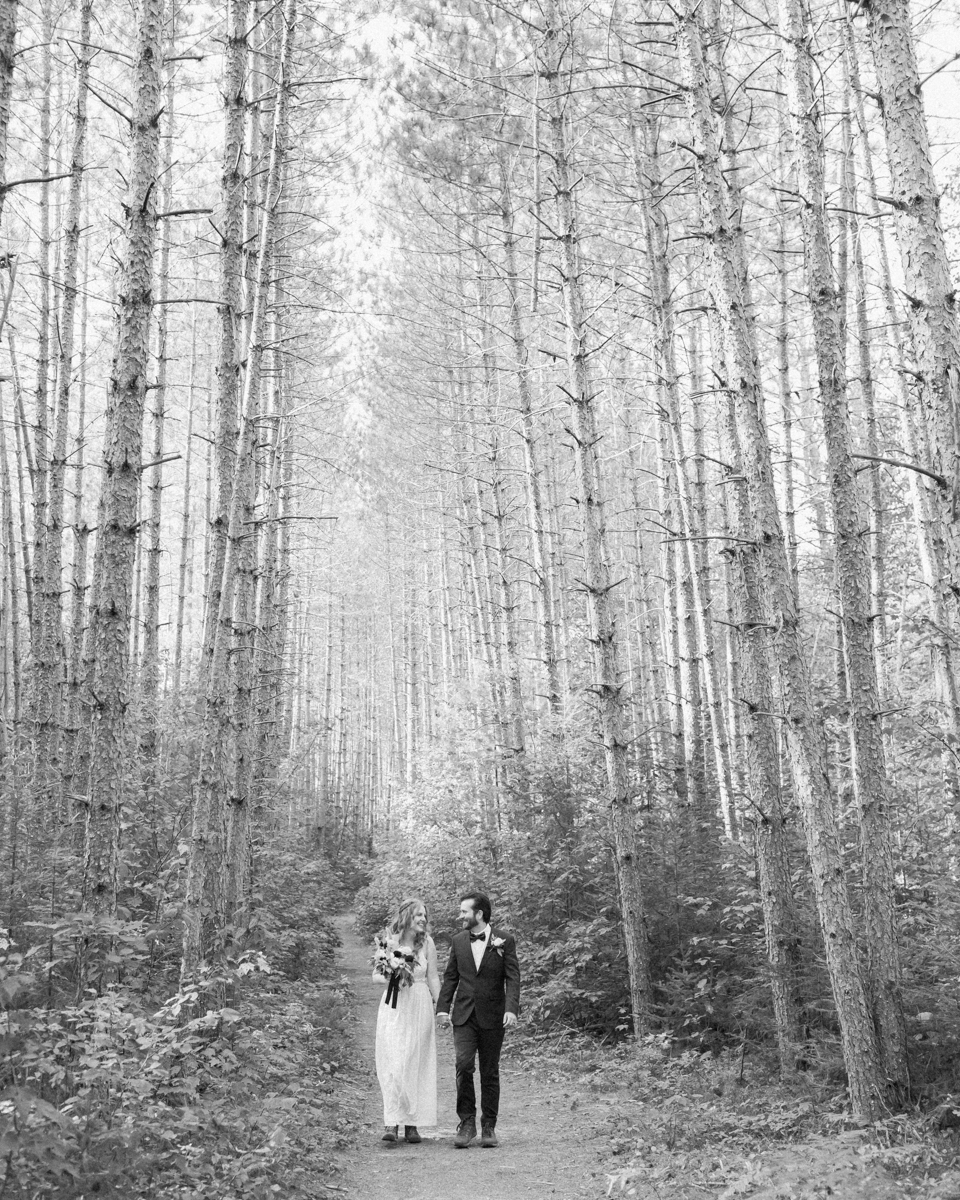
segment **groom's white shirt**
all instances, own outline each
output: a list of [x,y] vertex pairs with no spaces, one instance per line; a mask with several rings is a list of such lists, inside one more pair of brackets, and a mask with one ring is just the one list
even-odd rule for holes
[[485,951],[490,932],[490,927],[488,924],[483,931],[482,940],[471,941],[470,945],[477,971],[478,971]]

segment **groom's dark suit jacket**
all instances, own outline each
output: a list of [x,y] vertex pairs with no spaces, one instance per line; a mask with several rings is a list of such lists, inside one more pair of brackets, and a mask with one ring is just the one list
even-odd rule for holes
[[[498,933],[491,927],[479,969],[475,965],[469,934],[465,930],[454,936],[436,1008],[439,1013],[450,1012],[450,1004],[456,994],[452,1015],[453,1025],[463,1025],[474,1012],[482,1029],[501,1028],[505,1011],[519,1014],[520,973],[515,940],[512,936]],[[504,943],[498,949],[492,946],[493,939],[502,937]]]

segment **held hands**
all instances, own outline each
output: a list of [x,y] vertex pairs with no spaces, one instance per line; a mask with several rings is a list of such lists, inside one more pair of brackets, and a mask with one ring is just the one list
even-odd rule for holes
[[[437,1027],[442,1031],[445,1031],[451,1027],[451,1020],[449,1014],[444,1013],[436,1014]],[[517,1021],[517,1015],[511,1012],[505,1012],[503,1019],[503,1026],[506,1030],[516,1025]]]

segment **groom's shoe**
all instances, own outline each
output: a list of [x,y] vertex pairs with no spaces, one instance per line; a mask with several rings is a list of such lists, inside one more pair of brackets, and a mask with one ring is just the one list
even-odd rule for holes
[[498,1140],[495,1133],[495,1128],[493,1124],[483,1122],[481,1126],[481,1139],[480,1143],[481,1147],[490,1148],[494,1148],[498,1146]]
[[454,1139],[454,1147],[459,1149],[462,1148],[467,1148],[475,1137],[477,1132],[475,1120],[469,1119],[461,1121]]
[[406,1125],[405,1128],[405,1141],[412,1144],[420,1143],[422,1139],[418,1131],[416,1126]]
[[385,1131],[381,1140],[386,1143],[397,1143],[398,1139],[398,1126],[384,1126]]

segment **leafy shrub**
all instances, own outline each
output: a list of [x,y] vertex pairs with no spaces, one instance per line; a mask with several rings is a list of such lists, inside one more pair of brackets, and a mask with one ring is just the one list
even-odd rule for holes
[[[120,993],[108,993],[56,1011],[40,1008],[8,1008],[6,1015],[6,1064],[0,1094],[0,1136],[4,1159],[0,1193],[17,1198],[104,1196],[151,1198],[273,1197],[278,1177],[287,1196],[302,1194],[292,1188],[291,1175],[301,1169],[284,1151],[291,1130],[308,1119],[311,1139],[322,1139],[322,1125],[335,1126],[336,1116],[325,1108],[342,1050],[347,1001],[330,987],[300,987],[293,993],[282,989],[259,996],[259,1006],[270,1013],[261,1028],[245,1024],[238,1011],[225,1009],[184,1021],[184,1012],[194,996],[178,994],[152,1014],[140,1012]],[[31,986],[9,948],[0,972],[0,993],[9,1001]],[[315,1146],[312,1182],[330,1163],[317,1160]]]
[[[223,1200],[310,1196],[331,1170],[330,1153],[349,1133],[350,1120],[337,1110],[336,1075],[341,1064],[349,1003],[332,977],[339,936],[331,920],[330,900],[340,886],[335,868],[291,845],[269,861],[261,910],[234,941],[234,958],[224,983],[237,1005],[196,1016],[198,992],[177,993],[156,1004],[151,998],[170,976],[162,965],[176,962],[178,946],[169,936],[175,926],[75,914],[37,926],[43,939],[25,954],[6,937],[0,938],[0,1041],[0,1195],[9,1200],[100,1196],[149,1200]],[[105,968],[98,989],[76,1000],[77,955],[94,953]],[[284,968],[271,972],[265,952]]]
[[265,855],[261,865],[261,895],[254,919],[245,932],[244,945],[258,945],[267,955],[273,964],[291,980],[328,978],[332,972],[335,954],[342,941],[331,918],[339,906],[340,879],[336,869],[322,856],[305,857],[300,847],[282,844]]
[[622,1023],[627,990],[622,975],[622,949],[614,913],[606,912],[591,919],[571,922],[552,939],[536,942],[528,948],[524,961],[524,967],[529,983],[525,1012],[535,1021],[558,1023],[581,1030],[606,1033],[627,1027]]

